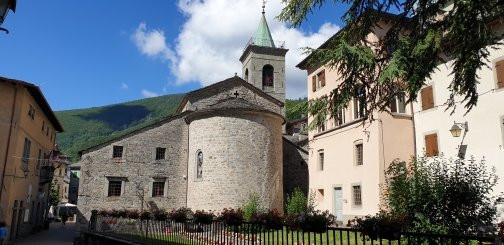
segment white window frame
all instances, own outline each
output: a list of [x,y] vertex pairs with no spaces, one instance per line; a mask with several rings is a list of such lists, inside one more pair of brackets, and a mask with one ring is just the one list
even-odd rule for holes
[[317,170],[320,171],[324,171],[325,159],[325,154],[323,149],[319,150],[318,149],[317,160]]
[[[108,176],[107,178],[106,176],[105,189],[105,196],[109,198],[119,198],[124,196],[125,190],[125,186],[126,178],[124,177],[116,177]],[[120,181],[121,183],[121,189],[120,196],[109,196],[109,183],[112,181]]]
[[396,108],[396,111],[393,111],[392,109],[392,105],[390,105],[390,112],[396,114],[407,114],[408,112],[407,104],[406,103],[406,99],[404,95],[400,97],[404,98],[402,102],[404,106],[404,112],[401,112],[400,109],[399,104],[400,106],[400,101],[399,96],[394,96],[393,101],[392,99],[391,104],[394,103]]
[[[353,183],[355,184],[351,184],[351,194],[352,202],[351,204],[352,208],[361,208],[363,205],[363,198],[362,200],[363,195],[363,191],[362,184],[360,183]],[[360,204],[356,204],[355,191],[354,187],[357,187],[355,186],[359,186],[360,192]]]

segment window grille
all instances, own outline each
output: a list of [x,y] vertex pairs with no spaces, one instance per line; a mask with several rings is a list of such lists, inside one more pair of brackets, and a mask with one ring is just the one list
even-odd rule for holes
[[123,146],[113,146],[113,158],[122,158],[123,152]]
[[164,192],[165,182],[153,182],[152,197],[162,197],[164,196]]
[[156,160],[160,160],[165,159],[165,156],[166,148],[162,148],[158,147],[157,149],[156,147]]
[[363,144],[361,143],[355,145],[355,153],[356,161],[356,165],[363,165]]
[[360,206],[362,205],[361,192],[361,186],[359,185],[355,185],[357,186],[352,186],[353,190],[353,195],[354,205],[356,206]]
[[109,181],[108,192],[108,196],[121,196],[122,185],[122,181]]

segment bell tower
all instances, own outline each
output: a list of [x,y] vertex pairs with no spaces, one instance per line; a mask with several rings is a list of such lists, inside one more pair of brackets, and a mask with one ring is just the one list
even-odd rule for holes
[[250,39],[245,48],[243,53],[240,58],[242,65],[242,78],[273,97],[284,103],[285,103],[285,56],[288,50],[285,47],[285,43],[280,41],[274,41],[268,26],[265,15],[265,6],[263,0],[262,15],[255,36]]

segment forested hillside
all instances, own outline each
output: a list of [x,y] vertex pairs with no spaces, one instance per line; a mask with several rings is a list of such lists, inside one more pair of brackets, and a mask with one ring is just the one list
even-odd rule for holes
[[[78,161],[78,151],[104,142],[155,122],[174,113],[185,94],[173,94],[168,95],[105,106],[82,109],[62,111],[55,112],[58,118],[64,127],[65,132],[57,135],[57,143],[66,155],[70,156],[73,162]],[[289,100],[286,101],[286,116],[289,121],[298,119],[306,115],[306,97],[305,99]]]

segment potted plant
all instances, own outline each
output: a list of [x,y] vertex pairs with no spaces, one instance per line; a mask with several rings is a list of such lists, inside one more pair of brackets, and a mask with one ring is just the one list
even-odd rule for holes
[[195,223],[200,224],[211,224],[215,216],[213,212],[206,212],[203,210],[197,210],[193,215],[193,219]]

